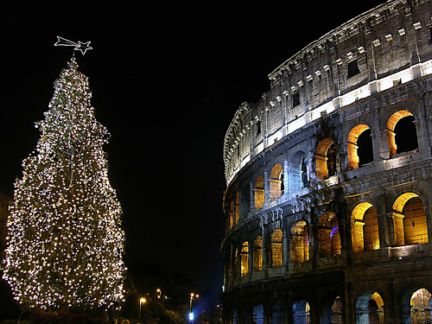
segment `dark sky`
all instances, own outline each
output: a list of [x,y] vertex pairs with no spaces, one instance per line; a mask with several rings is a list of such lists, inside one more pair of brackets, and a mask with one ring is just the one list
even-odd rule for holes
[[250,2],[237,9],[228,4],[204,2],[200,5],[174,5],[167,3],[142,8],[121,2],[112,7],[104,6],[95,11],[71,2],[71,8],[48,13],[17,8],[4,12],[0,23],[2,40],[0,134],[2,141],[0,164],[0,191],[12,195],[14,179],[21,175],[21,162],[34,148],[39,135],[32,123],[42,119],[53,93],[53,83],[71,55],[70,49],[52,47],[57,35],[77,41],[91,40],[95,49],[84,57],[78,55],[79,69],[89,77],[97,119],[109,129],[112,139],[105,149],[109,153],[110,177],[124,210],[123,219],[126,232],[126,261],[131,269],[151,263],[161,268],[185,274],[195,282],[197,288],[209,297],[219,295],[222,282],[222,265],[219,250],[224,230],[224,219],[222,211],[222,197],[225,186],[222,156],[224,134],[234,113],[242,101],[256,101],[268,88],[267,74],[291,55],[326,32],[358,14],[383,1],[357,1],[287,2],[286,6],[264,2],[253,6]]

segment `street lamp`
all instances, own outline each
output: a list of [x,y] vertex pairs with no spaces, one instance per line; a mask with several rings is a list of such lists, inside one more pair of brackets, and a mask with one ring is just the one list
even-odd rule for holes
[[139,320],[141,317],[141,308],[142,304],[146,304],[147,300],[145,299],[147,298],[141,297],[139,301]]
[[158,288],[156,290],[157,295],[157,299],[160,299],[162,294],[161,290],[162,289]]
[[189,320],[192,322],[194,319],[194,315],[192,311],[192,307],[193,299],[197,299],[199,298],[199,294],[196,294],[192,292],[190,295],[190,303]]

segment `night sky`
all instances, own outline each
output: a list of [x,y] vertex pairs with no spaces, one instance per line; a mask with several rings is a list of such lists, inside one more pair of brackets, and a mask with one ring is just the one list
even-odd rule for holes
[[222,263],[219,250],[224,231],[224,218],[222,210],[222,197],[225,186],[222,155],[224,133],[241,101],[255,102],[270,87],[266,76],[287,58],[315,39],[354,16],[383,1],[357,1],[288,2],[286,6],[246,3],[239,9],[207,2],[197,6],[162,3],[156,6],[140,8],[122,2],[111,8],[105,5],[97,11],[75,5],[73,9],[59,11],[55,14],[25,13],[21,8],[4,12],[0,23],[3,55],[1,73],[2,80],[0,117],[1,125],[0,191],[12,196],[14,179],[21,176],[21,161],[34,149],[39,134],[33,123],[42,119],[53,93],[53,83],[71,55],[71,49],[53,47],[57,35],[76,41],[91,40],[94,49],[85,56],[77,55],[81,71],[89,77],[97,119],[108,128],[112,136],[105,149],[108,153],[110,179],[124,210],[123,219],[126,236],[126,262],[132,272],[138,273],[147,267],[180,273],[190,278],[205,300],[213,303],[221,292],[222,280]]

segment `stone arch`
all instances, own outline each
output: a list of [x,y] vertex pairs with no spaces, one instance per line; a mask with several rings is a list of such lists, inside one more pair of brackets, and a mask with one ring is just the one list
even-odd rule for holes
[[240,267],[241,277],[242,277],[246,276],[249,272],[249,243],[246,241],[242,243],[241,253],[240,260]]
[[310,304],[305,300],[299,300],[301,301],[296,301],[292,304],[292,308],[293,324],[310,324],[311,322],[310,309]]
[[397,246],[406,245],[427,243],[429,242],[428,235],[428,228],[425,207],[419,195],[413,192],[406,192],[398,196],[392,206],[393,211],[392,215],[394,228],[395,242]]
[[308,181],[308,177],[306,157],[305,153],[301,151],[297,151],[290,160],[290,168],[288,176],[289,177],[288,182],[289,188],[290,186],[289,193],[300,193],[305,186],[306,188]]
[[378,324],[383,324],[385,319],[384,308],[384,302],[381,296],[378,292],[366,292],[357,298],[355,308],[356,306],[356,323],[359,324],[369,323]]
[[254,189],[253,188],[254,196],[254,206],[257,210],[262,208],[264,204],[265,197],[264,188],[264,176],[260,175],[256,178]]
[[318,143],[315,154],[316,170],[316,175],[318,179],[325,179],[332,176],[336,174],[336,145],[333,139],[329,138],[325,138]]
[[262,237],[258,235],[255,239],[254,241],[253,250],[253,270],[256,271],[262,271],[263,257],[263,242]]
[[318,236],[317,240],[318,246],[318,253],[319,257],[329,257],[339,255],[341,254],[341,241],[340,236],[337,215],[333,212],[329,211],[324,214],[319,218],[318,223]]
[[279,267],[283,266],[283,233],[282,229],[278,228],[274,229],[271,235],[271,255],[272,267]]
[[363,165],[368,163],[373,162],[373,148],[372,144],[371,131],[369,127],[365,124],[359,124],[352,128],[348,135],[348,141],[347,148],[349,168],[352,169],[356,169]]
[[402,309],[403,323],[410,323],[414,324],[427,323],[432,323],[432,299],[430,290],[423,287],[421,288],[416,287],[410,289],[403,295],[402,302]]
[[412,151],[418,148],[418,141],[417,136],[416,127],[414,123],[414,115],[410,111],[406,110],[399,110],[390,116],[387,122],[386,129],[387,127],[387,138],[389,150],[389,157],[391,158],[399,153]]
[[380,249],[379,230],[378,217],[376,209],[371,203],[367,202],[361,202],[355,206],[351,214],[351,222],[352,226],[351,228],[352,246],[353,252],[357,252],[375,250]]
[[321,305],[320,318],[320,324],[344,324],[343,316],[344,312],[344,307],[342,299],[339,295],[328,299],[325,303]]
[[308,225],[306,221],[300,220],[292,225],[291,230],[290,254],[290,258],[291,262],[298,263],[302,263],[309,260],[309,242]]
[[269,186],[270,192],[270,199],[276,199],[282,196],[284,192],[284,170],[282,165],[278,163],[274,165],[270,172]]
[[253,323],[258,324],[264,324],[265,320],[264,310],[264,306],[261,304],[257,305],[256,304],[253,308]]

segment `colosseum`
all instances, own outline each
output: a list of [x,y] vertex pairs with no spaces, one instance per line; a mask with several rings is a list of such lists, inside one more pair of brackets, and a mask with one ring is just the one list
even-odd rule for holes
[[224,323],[432,323],[432,214],[432,0],[390,0],[340,25],[299,51],[269,74],[270,88],[256,103],[243,102],[237,110],[227,130],[224,141],[224,160],[227,185],[223,203],[227,226],[221,249],[224,259]]

